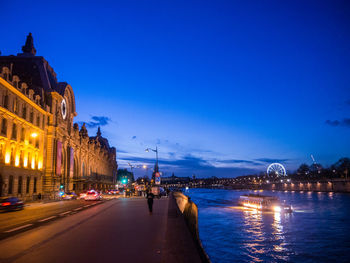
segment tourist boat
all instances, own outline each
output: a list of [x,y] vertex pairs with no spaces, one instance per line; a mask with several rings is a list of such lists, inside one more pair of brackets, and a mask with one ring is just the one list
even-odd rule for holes
[[288,213],[292,212],[292,207],[289,205],[285,204],[280,201],[278,197],[271,196],[267,196],[256,194],[246,194],[248,195],[244,195],[240,196],[238,203],[241,206],[248,208],[264,211],[280,212],[284,212]]

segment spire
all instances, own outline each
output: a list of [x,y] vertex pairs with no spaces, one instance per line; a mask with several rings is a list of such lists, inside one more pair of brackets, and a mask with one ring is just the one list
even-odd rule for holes
[[97,135],[98,137],[102,137],[101,136],[100,126],[98,128]]
[[31,33],[30,32],[26,39],[26,43],[25,44],[22,48],[23,53],[28,54],[30,54],[34,56],[36,55],[36,49],[34,47],[33,38]]
[[83,123],[82,128],[81,126],[80,132],[79,132],[82,137],[87,137],[88,136],[88,132],[86,128],[85,123]]

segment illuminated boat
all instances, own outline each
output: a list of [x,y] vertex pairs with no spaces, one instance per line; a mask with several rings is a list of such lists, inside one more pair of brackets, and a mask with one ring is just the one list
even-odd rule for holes
[[238,203],[238,205],[248,208],[264,211],[281,212],[291,213],[292,211],[292,207],[281,202],[278,197],[271,196],[267,196],[256,194],[247,194],[249,195],[244,195],[240,196]]

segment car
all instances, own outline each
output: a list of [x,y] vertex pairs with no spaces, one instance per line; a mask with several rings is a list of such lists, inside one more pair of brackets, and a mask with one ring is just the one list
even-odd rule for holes
[[109,190],[108,193],[108,194],[112,195],[119,194],[119,191],[114,189],[113,190]]
[[87,201],[92,200],[96,201],[97,200],[101,200],[102,198],[101,194],[95,191],[91,191],[87,192],[87,193],[84,199]]
[[9,211],[20,210],[24,208],[24,204],[23,201],[22,201],[16,197],[9,197],[0,200],[0,210],[3,211]]
[[77,195],[73,192],[69,192],[65,193],[61,196],[62,200],[73,200],[77,199]]
[[82,192],[84,193],[80,193],[79,198],[81,199],[85,199],[85,197],[87,194],[87,192]]

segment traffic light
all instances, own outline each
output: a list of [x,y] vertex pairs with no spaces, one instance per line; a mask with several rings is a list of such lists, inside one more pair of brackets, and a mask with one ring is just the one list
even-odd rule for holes
[[60,189],[63,189],[64,187],[64,185],[62,183],[60,186]]

